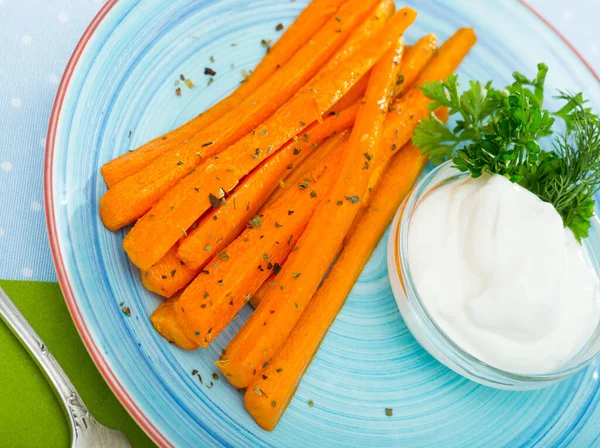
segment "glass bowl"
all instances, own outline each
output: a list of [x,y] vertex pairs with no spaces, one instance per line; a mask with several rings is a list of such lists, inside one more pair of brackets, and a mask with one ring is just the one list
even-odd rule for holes
[[[421,201],[429,192],[442,185],[462,179],[468,175],[451,166],[451,162],[447,162],[432,171],[422,179],[407,197],[398,211],[392,224],[388,244],[388,271],[393,292],[406,325],[419,343],[434,357],[446,366],[461,375],[478,383],[500,389],[519,390],[531,390],[548,386],[579,371],[588,365],[600,352],[600,324],[582,349],[556,371],[542,374],[520,374],[504,371],[489,365],[471,355],[454,342],[434,321],[420,297],[412,277],[408,255],[408,238],[412,216]],[[589,236],[584,243],[595,271],[600,272],[598,257],[600,250],[600,221],[594,216]]]

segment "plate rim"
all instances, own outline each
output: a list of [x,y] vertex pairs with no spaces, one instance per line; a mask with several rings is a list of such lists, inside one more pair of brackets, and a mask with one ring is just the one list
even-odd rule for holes
[[[53,105],[49,122],[45,148],[43,185],[44,189],[44,195],[45,217],[51,253],[59,284],[68,309],[77,331],[93,361],[108,385],[123,406],[147,435],[160,447],[173,447],[170,442],[147,417],[145,413],[134,401],[113,372],[92,337],[79,308],[68,277],[60,246],[55,215],[52,185],[54,148],[59,119],[62,111],[63,102],[74,71],[84,50],[100,25],[119,0],[107,0],[88,26],[73,51],[63,74]],[[547,20],[531,5],[522,0],[516,1],[550,29],[574,53],[600,84],[600,76],[574,45],[553,25]]]
[[153,424],[142,410],[137,405],[112,371],[92,337],[79,308],[67,274],[60,246],[54,209],[53,191],[52,187],[53,171],[54,148],[58,124],[65,96],[72,77],[80,58],[88,43],[113,7],[117,4],[118,0],[108,0],[88,25],[70,57],[64,72],[54,101],[48,127],[44,160],[44,175],[43,180],[45,215],[51,253],[59,284],[72,319],[85,347],[105,381],[121,403],[134,420],[151,439],[157,445],[164,448],[173,446],[168,440]]

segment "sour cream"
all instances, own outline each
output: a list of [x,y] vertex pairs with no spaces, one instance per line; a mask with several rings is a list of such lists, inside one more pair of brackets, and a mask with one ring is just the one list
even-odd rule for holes
[[476,358],[494,367],[514,373],[539,374],[553,371],[583,348],[595,330],[600,319],[599,279],[583,246],[577,242],[572,232],[564,228],[560,216],[553,206],[540,200],[536,195],[499,175],[456,181],[435,189],[417,206],[410,223],[408,247],[409,265],[419,294],[432,318],[453,341]]

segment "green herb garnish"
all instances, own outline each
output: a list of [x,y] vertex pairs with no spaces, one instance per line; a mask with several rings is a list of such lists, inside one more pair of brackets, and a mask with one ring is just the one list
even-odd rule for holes
[[[456,168],[476,178],[484,173],[501,175],[531,191],[543,200],[552,204],[561,216],[565,227],[570,228],[579,241],[587,236],[594,210],[593,196],[600,188],[600,118],[586,107],[586,101],[581,93],[574,94],[559,91],[555,98],[564,101],[564,106],[554,113],[544,108],[544,85],[548,69],[545,64],[538,64],[538,73],[532,80],[519,73],[513,73],[514,83],[503,89],[495,89],[490,82],[484,84],[471,80],[469,89],[461,93],[457,75],[452,75],[444,82],[426,83],[421,90],[432,102],[429,107],[432,111],[440,107],[448,107],[450,115],[457,116],[456,124],[451,130],[432,114],[418,125],[412,142],[436,164],[450,158]],[[554,129],[556,117],[563,120],[567,129],[559,133]],[[542,137],[552,136],[553,144],[551,149],[542,149]]]

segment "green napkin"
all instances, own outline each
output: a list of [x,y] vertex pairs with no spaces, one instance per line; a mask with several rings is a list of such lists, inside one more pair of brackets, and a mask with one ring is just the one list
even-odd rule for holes
[[[14,281],[0,280],[1,286],[44,341],[73,383],[92,414],[101,424],[122,430],[134,447],[151,447],[155,446],[129,415],[106,384],[86,350],[74,326],[59,287],[57,283]],[[0,319],[0,446],[25,448],[32,447],[70,447],[68,426],[61,408],[45,378],[35,363],[4,323]]]

